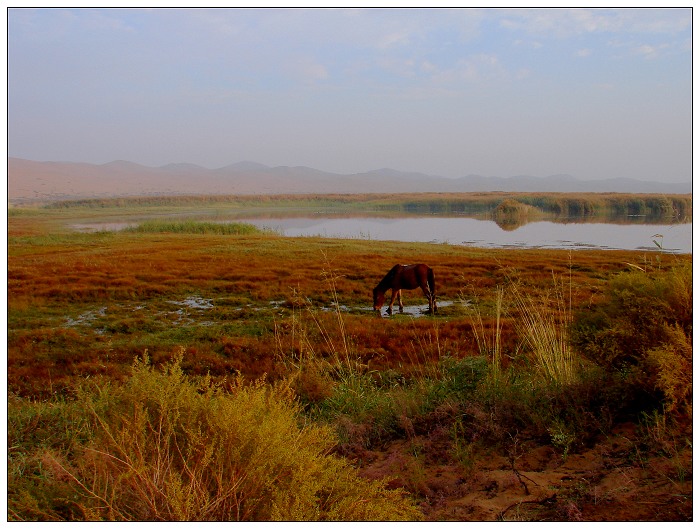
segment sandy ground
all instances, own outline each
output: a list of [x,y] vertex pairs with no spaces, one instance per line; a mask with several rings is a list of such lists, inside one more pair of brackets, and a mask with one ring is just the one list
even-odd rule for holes
[[[462,464],[457,463],[444,451],[448,444],[445,432],[436,431],[407,440],[393,441],[381,450],[360,450],[354,454],[363,475],[374,479],[388,477],[390,486],[406,488],[422,498],[421,507],[428,520],[463,521],[692,521],[692,450],[689,446],[670,457],[640,455],[634,425],[628,423],[617,427],[609,436],[603,437],[592,448],[564,457],[550,446],[538,446],[532,442],[513,442],[506,453],[498,449],[486,450],[482,447]],[[445,457],[430,457],[442,453]]]

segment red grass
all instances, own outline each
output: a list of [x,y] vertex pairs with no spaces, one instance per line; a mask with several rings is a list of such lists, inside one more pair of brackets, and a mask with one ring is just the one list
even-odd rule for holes
[[[603,283],[612,274],[629,268],[626,263],[643,263],[647,256],[638,252],[588,251],[487,250],[445,245],[415,245],[369,241],[344,241],[247,236],[120,234],[103,239],[76,238],[36,245],[10,237],[8,264],[8,384],[11,389],[26,394],[69,383],[71,379],[102,373],[112,376],[123,372],[142,351],[131,345],[140,336],[154,358],[170,355],[175,344],[148,343],[148,322],[130,314],[119,315],[124,326],[113,329],[110,337],[61,328],[65,322],[55,314],[75,315],[97,305],[109,305],[117,311],[128,303],[162,303],[192,295],[216,299],[225,323],[240,322],[243,326],[268,317],[257,334],[250,335],[234,326],[225,335],[179,344],[190,348],[184,365],[194,372],[226,375],[238,370],[250,377],[281,374],[275,359],[276,342],[270,314],[247,312],[247,302],[269,309],[269,302],[285,300],[288,308],[294,306],[295,295],[306,299],[316,311],[331,304],[333,287],[342,305],[371,307],[371,290],[394,263],[424,262],[435,268],[438,300],[468,300],[487,304],[493,299],[495,286],[518,280],[525,292],[536,294],[552,288],[552,275],[572,284],[572,306],[583,307],[597,297]],[[366,314],[346,314],[343,318],[352,356],[376,369],[434,361],[438,354],[467,355],[478,353],[468,318],[462,312],[436,319],[378,318],[368,310]],[[343,341],[335,313],[318,313],[318,320],[338,346]],[[501,336],[506,349],[515,343],[515,324],[505,317]],[[10,217],[10,234],[32,232],[32,227],[25,219]],[[319,355],[332,355],[328,345],[318,333],[312,342]],[[404,292],[405,304],[425,304],[420,291]],[[691,256],[661,256],[656,266],[664,267]],[[37,320],[30,325],[19,314],[31,314]],[[329,272],[335,277],[333,286],[327,281]],[[292,317],[290,311],[277,319]]]

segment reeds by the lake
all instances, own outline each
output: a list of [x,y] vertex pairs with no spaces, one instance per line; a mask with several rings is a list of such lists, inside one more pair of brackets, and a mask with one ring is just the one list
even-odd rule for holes
[[191,220],[148,220],[140,223],[134,227],[126,228],[127,231],[138,233],[163,233],[186,234],[204,234],[227,235],[242,235],[259,234],[263,231],[250,224],[235,222],[210,222]]
[[278,195],[260,196],[238,195],[160,196],[70,200],[48,203],[44,208],[64,210],[69,209],[102,210],[111,208],[165,211],[172,208],[202,207],[229,208],[233,211],[268,207],[298,209],[337,208],[345,212],[360,212],[444,215],[491,215],[504,203],[520,205],[531,209],[530,215],[537,213],[565,217],[583,217],[646,216],[650,219],[660,217],[684,223],[692,216],[692,195],[631,194],[623,193],[579,193],[491,192],[486,193],[423,193],[330,195]]

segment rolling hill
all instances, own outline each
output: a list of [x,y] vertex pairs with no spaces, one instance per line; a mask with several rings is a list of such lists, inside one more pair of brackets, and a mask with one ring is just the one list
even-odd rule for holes
[[642,181],[626,178],[602,180],[581,180],[568,175],[555,175],[546,177],[518,176],[503,178],[472,175],[454,179],[413,172],[402,172],[387,168],[356,174],[340,174],[325,172],[308,167],[268,166],[255,162],[245,161],[215,169],[211,169],[188,163],[175,163],[157,167],[150,167],[126,161],[115,161],[102,165],[73,162],[40,162],[17,158],[8,158],[8,199],[10,203],[42,202],[68,199],[149,195],[234,194],[372,193],[425,192],[458,192],[517,191],[654,193],[683,194],[692,192],[692,183],[666,183]]

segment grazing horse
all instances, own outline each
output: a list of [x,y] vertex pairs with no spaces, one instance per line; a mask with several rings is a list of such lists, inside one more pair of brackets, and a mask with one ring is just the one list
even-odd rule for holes
[[388,289],[392,289],[392,294],[387,311],[390,316],[393,312],[393,304],[398,296],[399,312],[403,312],[403,305],[401,299],[401,289],[413,289],[420,287],[428,300],[430,314],[434,314],[436,310],[435,286],[433,270],[425,264],[402,265],[397,264],[390,270],[373,291],[374,310],[380,311],[385,299],[385,294]]

